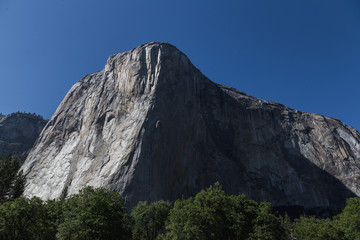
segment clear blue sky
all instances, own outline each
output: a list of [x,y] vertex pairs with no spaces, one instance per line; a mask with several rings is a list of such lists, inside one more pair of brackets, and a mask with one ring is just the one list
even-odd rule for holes
[[191,0],[33,0],[0,0],[0,112],[6,114],[17,111],[35,112],[49,119],[71,86],[83,76],[103,68],[109,55],[128,50],[146,42],[157,41],[169,42],[183,51],[198,68],[213,81],[239,90],[263,99],[279,102],[293,108],[303,111],[317,113],[339,119],[360,131],[359,91],[360,93],[360,0],[237,0],[229,1]]

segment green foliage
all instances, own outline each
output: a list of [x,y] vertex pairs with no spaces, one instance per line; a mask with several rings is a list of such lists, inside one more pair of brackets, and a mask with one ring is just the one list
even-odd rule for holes
[[[37,198],[28,199],[21,197],[14,199],[10,199],[10,191],[6,191],[5,202],[0,204],[0,240],[14,239],[45,240],[64,239],[71,240],[84,239],[88,240],[97,239],[176,240],[180,239],[203,240],[221,239],[228,240],[286,240],[360,240],[360,198],[354,198],[348,199],[347,204],[342,213],[335,217],[333,221],[329,219],[318,219],[314,217],[302,217],[293,222],[286,216],[282,218],[272,213],[272,207],[270,203],[263,202],[259,204],[249,199],[244,195],[236,196],[226,194],[218,182],[217,184],[199,192],[196,196],[183,200],[177,200],[171,210],[171,202],[159,201],[151,203],[141,202],[131,210],[131,218],[127,213],[123,199],[118,193],[103,189],[95,189],[88,187],[67,199],[55,200],[45,202]],[[11,169],[16,169],[16,163],[9,157],[7,165]],[[3,184],[8,177],[6,176],[2,178]],[[10,185],[14,186],[14,181]]]
[[59,224],[57,237],[60,239],[84,240],[101,239],[105,239],[109,240],[114,239],[130,239],[131,235],[130,223],[130,219],[126,212],[123,198],[116,192],[103,189],[95,189],[88,187],[80,191],[80,193],[65,200],[63,204],[63,221]]
[[272,208],[271,204],[266,202],[262,202],[259,206],[257,216],[254,223],[253,231],[250,235],[249,239],[254,240],[277,240],[288,239],[287,233],[283,225],[283,218],[276,216],[271,212]]
[[44,206],[44,210],[46,213],[46,222],[47,236],[49,236],[45,239],[56,239],[56,235],[58,231],[58,226],[64,221],[63,212],[63,205],[64,201],[62,200],[54,201],[56,200],[49,200],[45,202]]
[[282,227],[284,230],[284,235],[288,237],[288,239],[293,239],[293,225],[294,225],[287,213],[285,213],[284,217],[282,219]]
[[48,208],[39,198],[26,199],[26,198],[21,197],[12,201],[6,202],[0,205],[0,239],[24,240],[25,239],[48,240],[55,239],[56,228],[55,227],[51,217],[51,213],[52,209]]
[[354,240],[360,240],[360,199],[358,198],[349,198],[346,203],[346,207],[343,210],[339,215],[335,217],[335,221],[339,229],[344,233],[345,239]]
[[343,235],[341,231],[339,231],[334,222],[329,219],[318,219],[313,216],[311,217],[301,217],[300,219],[296,219],[294,225],[294,238],[301,240],[339,240],[343,239]]
[[285,239],[281,236],[286,236],[283,229],[281,219],[275,216],[271,212],[271,206],[268,204],[259,205],[255,202],[247,199],[245,195],[235,196],[229,196],[223,191],[219,183],[215,183],[215,185],[198,193],[195,197],[183,201],[177,200],[174,205],[173,209],[170,211],[167,238],[170,239],[210,239]]
[[132,235],[132,239],[137,240],[155,240],[161,234],[165,233],[165,223],[171,208],[171,203],[167,201],[160,200],[152,203],[150,205],[145,202],[139,202],[137,206],[132,209],[131,214],[132,219],[133,217],[134,225]]
[[6,157],[0,157],[0,202],[4,202],[10,200],[12,200],[21,196],[24,190],[25,181],[25,177],[23,176],[22,172],[18,173],[20,167],[20,163],[15,159],[11,158],[11,155]]

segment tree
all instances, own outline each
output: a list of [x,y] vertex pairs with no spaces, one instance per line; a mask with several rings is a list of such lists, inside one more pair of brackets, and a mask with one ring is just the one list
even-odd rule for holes
[[286,212],[285,212],[284,216],[282,220],[282,228],[283,228],[285,232],[285,236],[287,236],[289,240],[290,239],[294,239],[293,232],[294,225],[292,221]]
[[149,204],[146,202],[139,202],[137,206],[132,209],[131,214],[132,219],[133,217],[134,225],[132,235],[132,239],[137,240],[154,240],[161,234],[165,233],[165,223],[171,208],[171,202],[167,201],[160,200]]
[[59,199],[61,200],[49,200],[45,202],[44,207],[44,211],[46,214],[46,234],[44,239],[56,239],[56,235],[58,231],[58,226],[64,221],[63,210],[63,203],[64,203],[63,199]]
[[343,234],[336,226],[334,222],[329,219],[318,219],[313,216],[309,217],[300,217],[300,219],[296,219],[294,223],[294,235],[295,239],[304,240],[339,240],[344,239]]
[[116,192],[99,188],[99,189],[88,187],[83,189],[77,194],[72,196],[64,201],[63,206],[63,221],[59,224],[57,237],[60,239],[84,240],[101,239],[105,239],[109,240],[116,239],[127,239],[131,238],[131,229],[130,218],[128,215],[125,207],[123,198]]
[[166,234],[167,239],[210,239],[247,239],[251,237],[251,239],[261,239],[264,235],[266,239],[282,239],[282,236],[286,235],[281,223],[280,219],[276,217],[270,212],[271,206],[267,204],[259,206],[256,202],[247,199],[246,195],[234,196],[228,196],[222,189],[219,183],[215,183],[215,185],[198,193],[195,197],[180,201],[176,201],[173,208],[170,212],[167,228],[170,231]]
[[350,198],[346,200],[346,205],[345,207],[341,213],[335,217],[335,221],[339,229],[344,233],[345,239],[356,240],[360,240],[360,199],[358,198]]
[[12,200],[21,196],[24,190],[25,181],[25,177],[23,176],[22,171],[18,173],[19,167],[20,169],[20,164],[17,160],[12,158],[10,155],[6,157],[0,157],[0,202],[9,201],[7,200]]
[[33,198],[29,199],[21,197],[11,201],[0,204],[0,239],[24,240],[29,239],[48,240],[55,239],[56,229],[55,225],[56,223],[52,221],[51,214],[54,214],[41,199],[37,198]]
[[272,207],[270,203],[266,202],[261,202],[258,208],[258,213],[256,218],[254,222],[254,229],[249,238],[251,240],[284,240],[288,239],[288,233],[283,226],[283,220],[280,216],[275,216],[272,212]]

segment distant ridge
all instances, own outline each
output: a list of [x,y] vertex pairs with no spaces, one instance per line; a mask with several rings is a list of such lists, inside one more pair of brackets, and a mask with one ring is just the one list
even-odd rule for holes
[[0,113],[0,154],[5,155],[11,155],[16,158],[18,158],[21,162],[25,160],[26,157],[36,140],[45,125],[46,125],[47,121],[43,119],[43,117],[37,114],[33,113],[16,112],[8,115],[4,115]]

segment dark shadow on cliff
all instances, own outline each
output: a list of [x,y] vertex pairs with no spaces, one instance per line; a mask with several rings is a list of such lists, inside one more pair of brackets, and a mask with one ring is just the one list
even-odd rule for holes
[[286,147],[288,141],[293,139],[292,125],[282,126],[283,121],[297,121],[289,116],[286,120],[282,114],[282,110],[291,110],[280,104],[267,102],[252,97],[238,91],[217,85],[198,72],[186,69],[180,71],[172,69],[163,70],[172,74],[161,77],[162,85],[158,86],[156,97],[143,125],[138,137],[141,141],[140,150],[133,150],[130,159],[136,160],[132,180],[123,193],[128,196],[127,203],[128,207],[132,207],[139,201],[156,201],[160,199],[173,201],[193,196],[201,190],[219,181],[228,194],[246,194],[251,200],[272,202],[280,212],[284,209],[298,215],[312,211],[317,215],[332,215],[341,211],[345,204],[347,198],[355,196],[345,185],[333,176],[315,165],[301,154],[298,146]]
[[[275,103],[264,103],[259,107],[258,100],[238,91],[217,86],[217,89],[211,84],[206,87],[212,89],[207,91],[210,95],[203,98],[202,107],[202,115],[206,117],[205,123],[209,133],[207,143],[211,142],[212,151],[217,151],[221,159],[215,159],[214,153],[211,160],[218,173],[213,181],[219,181],[229,194],[239,194],[239,188],[251,198],[257,201],[271,201],[279,212],[286,212],[293,217],[298,217],[302,215],[315,215],[321,217],[328,217],[338,214],[345,206],[347,198],[357,196],[339,180],[328,172],[320,168],[301,154],[299,146],[296,145],[292,148],[286,147],[287,140],[292,139],[298,142],[292,131],[296,131],[291,127],[297,120],[290,118],[289,128],[284,128],[284,116],[280,113],[288,107]],[[288,182],[289,176],[272,176],[277,168],[276,163],[279,167],[289,168],[302,184]],[[249,172],[249,166],[253,166],[257,156],[266,163],[254,172]],[[292,195],[286,190],[288,185],[299,186],[296,194]],[[238,97],[230,97],[229,91]],[[222,170],[222,165],[229,167]],[[260,188],[257,193],[253,188]],[[234,176],[236,170],[239,176]],[[274,179],[279,179],[275,184]],[[305,126],[308,124],[299,122]],[[242,181],[247,184],[238,183]],[[272,136],[273,132],[277,133]]]

